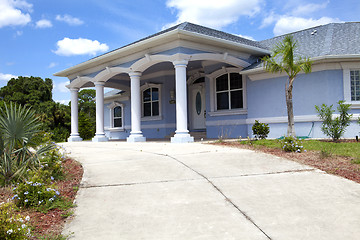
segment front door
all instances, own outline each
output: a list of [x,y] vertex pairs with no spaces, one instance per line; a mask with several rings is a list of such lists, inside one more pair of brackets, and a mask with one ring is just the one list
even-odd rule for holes
[[191,97],[190,101],[191,107],[191,128],[196,130],[199,129],[205,129],[205,120],[206,116],[205,101],[205,84],[203,83],[198,83],[200,84],[195,84],[191,85]]

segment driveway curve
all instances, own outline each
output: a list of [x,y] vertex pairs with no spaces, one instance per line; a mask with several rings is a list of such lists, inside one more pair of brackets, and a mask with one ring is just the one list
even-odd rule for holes
[[117,142],[96,143],[88,142],[62,143],[69,156],[81,162],[84,168],[84,176],[76,200],[77,205],[73,219],[66,224],[64,234],[71,233],[71,239],[130,239],[173,240],[204,239],[208,240],[231,239],[261,240],[266,239],[282,240],[297,239],[360,239],[360,184],[328,174],[316,169],[274,156],[243,149],[232,148],[199,143],[183,144],[175,144],[160,142],[135,143]]

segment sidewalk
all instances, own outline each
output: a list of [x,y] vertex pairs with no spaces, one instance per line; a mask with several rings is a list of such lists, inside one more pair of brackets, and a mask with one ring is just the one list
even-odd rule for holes
[[78,206],[75,210],[74,219],[65,226],[64,234],[73,232],[72,239],[172,239],[186,240],[191,239],[245,239],[272,239],[276,240],[305,239],[360,239],[360,185],[348,180],[324,173],[316,169],[274,156],[242,149],[236,149],[199,143],[183,144],[173,144],[161,142],[134,143],[118,142],[94,143],[89,142],[63,143],[70,156],[81,162],[85,168],[84,177],[76,200]]

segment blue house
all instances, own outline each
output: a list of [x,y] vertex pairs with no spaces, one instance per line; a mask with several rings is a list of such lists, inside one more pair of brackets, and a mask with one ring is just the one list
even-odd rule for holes
[[[181,143],[194,141],[193,134],[200,131],[208,138],[225,137],[229,138],[252,137],[252,126],[256,120],[270,124],[270,137],[275,138],[285,135],[287,127],[287,115],[285,99],[285,83],[288,77],[284,74],[271,74],[265,71],[260,60],[263,56],[271,54],[271,50],[284,36],[276,37],[261,41],[253,41],[220,31],[185,22],[57,73],[56,76],[67,77],[70,81],[68,87],[71,92],[71,135],[68,141],[81,141],[78,131],[78,92],[80,88],[96,87],[96,135],[92,141],[106,141],[110,139],[125,139],[129,142],[145,141],[154,138],[171,138],[171,142]],[[296,135],[316,138],[325,137],[320,130],[321,123],[314,106],[323,104],[335,104],[340,100],[344,100],[351,105],[353,116],[352,122],[344,137],[353,137],[359,134],[360,128],[355,121],[360,115],[360,23],[351,22],[327,24],[292,33],[298,45],[296,55],[310,58],[313,62],[312,74],[299,74],[294,84],[293,97]],[[104,87],[115,89],[104,94]]]

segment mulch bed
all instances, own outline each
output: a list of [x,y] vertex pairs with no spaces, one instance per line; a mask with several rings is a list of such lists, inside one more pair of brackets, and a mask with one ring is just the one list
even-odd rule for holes
[[219,145],[233,147],[249,149],[266,153],[274,155],[304,164],[310,166],[314,167],[331,174],[343,177],[356,182],[360,184],[360,165],[358,164],[351,163],[352,159],[348,157],[334,156],[334,155],[327,158],[321,158],[320,153],[316,151],[310,151],[306,152],[298,153],[285,152],[280,149],[264,147],[265,146],[254,146],[243,144],[236,142],[223,142],[219,143],[213,143]]
[[[30,216],[30,224],[35,227],[32,231],[33,237],[30,239],[39,239],[35,236],[54,235],[61,233],[64,224],[66,220],[67,211],[71,211],[71,209],[65,211],[57,209],[53,209],[48,211],[47,213],[43,213],[32,210],[21,210],[20,214],[24,216]],[[61,181],[56,181],[57,188],[61,196],[67,198],[72,202],[74,201],[83,173],[83,169],[81,165],[77,162],[71,159],[67,159],[62,162],[66,176],[66,179]],[[11,198],[13,194],[10,188],[0,188],[0,202],[4,201],[4,202]]]

